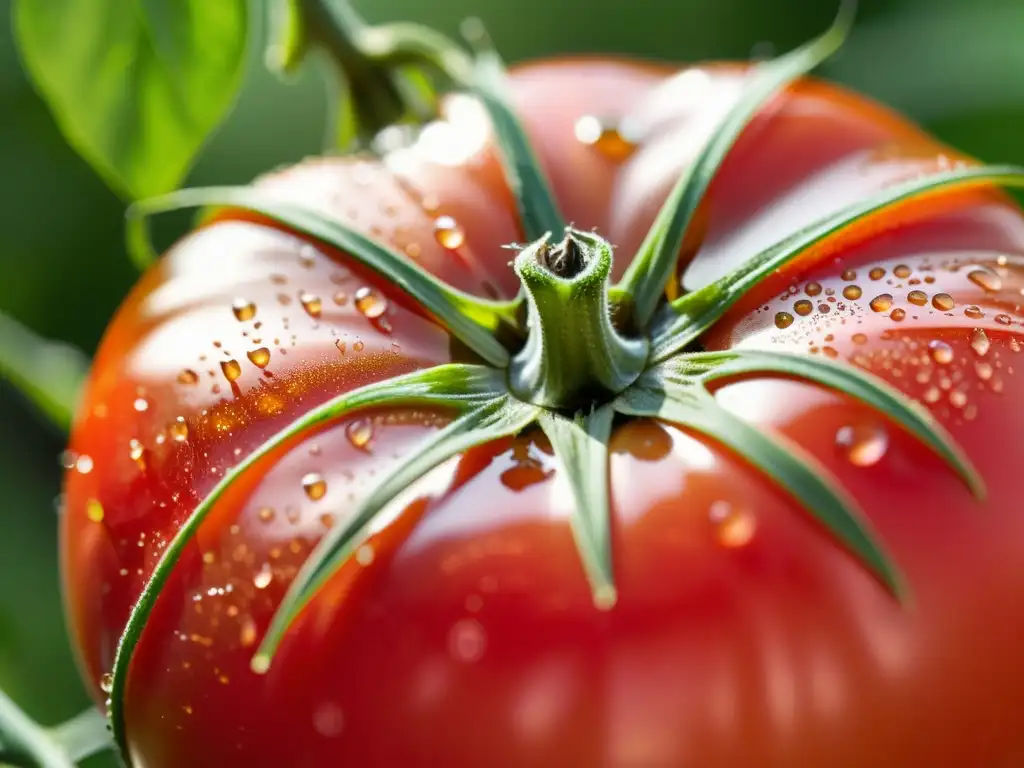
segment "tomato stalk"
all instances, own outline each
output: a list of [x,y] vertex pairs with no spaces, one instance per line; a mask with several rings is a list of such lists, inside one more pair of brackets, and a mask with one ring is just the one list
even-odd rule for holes
[[645,339],[623,337],[613,326],[609,298],[609,278],[612,262],[612,250],[609,243],[595,234],[567,228],[563,239],[552,246],[547,235],[524,249],[515,260],[514,268],[522,283],[528,306],[528,337],[523,349],[513,358],[509,372],[511,390],[524,401],[552,408],[579,408],[621,392],[639,376],[645,366],[648,345]]
[[[273,7],[274,41],[268,51],[268,66],[282,72],[290,72],[303,60],[310,49],[318,49],[327,55],[347,90],[347,97],[339,102],[335,145],[348,150],[353,138],[359,145],[367,146],[383,128],[402,122],[424,122],[435,116],[436,94],[421,72],[432,63],[424,52],[416,49],[408,51],[401,41],[388,45],[389,33],[369,26],[345,0],[282,0]],[[383,59],[374,51],[383,45],[402,60],[396,64]]]

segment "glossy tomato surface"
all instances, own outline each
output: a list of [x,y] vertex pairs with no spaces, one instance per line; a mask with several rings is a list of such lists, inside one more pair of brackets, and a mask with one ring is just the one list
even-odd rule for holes
[[[1019,446],[1024,430],[1024,356],[1019,355],[1024,219],[1002,193],[980,186],[907,203],[850,228],[759,289],[708,335],[705,346],[787,348],[851,361],[922,401],[963,445],[989,486],[980,504],[940,460],[867,408],[804,382],[759,378],[726,384],[716,397],[752,423],[786,437],[833,471],[859,502],[910,585],[910,598],[901,605],[784,493],[718,445],[667,424],[637,420],[617,428],[610,447],[614,562],[621,600],[610,612],[594,608],[567,521],[572,498],[547,444],[534,433],[473,450],[409,487],[370,541],[301,614],[266,676],[250,672],[250,658],[283,592],[315,542],[346,515],[388,467],[447,415],[402,409],[360,413],[296,439],[245,473],[204,523],[157,603],[131,664],[126,703],[128,739],[139,767],[244,766],[711,768],[742,766],[1019,766],[1024,760],[1024,671],[1018,653],[1024,633],[1024,523]],[[62,544],[67,607],[82,665],[98,703],[125,618],[171,535],[228,468],[295,417],[336,394],[392,375],[459,358],[447,334],[394,289],[333,253],[255,218],[231,215],[181,240],[130,293],[103,342],[70,445]],[[614,242],[620,275],[670,188],[745,81],[737,67],[692,68],[684,77],[623,61],[576,60],[529,65],[513,74],[514,98],[569,220]],[[746,130],[712,187],[680,264],[686,289],[703,285],[804,224],[899,181],[968,161],[874,103],[829,85],[805,80],[778,99]],[[481,110],[472,100],[455,96],[415,145],[377,161],[313,158],[257,184],[321,209],[397,247],[452,285],[485,296],[516,294],[507,245],[522,239]],[[628,117],[642,130],[634,147],[612,134],[591,135],[595,121]]]

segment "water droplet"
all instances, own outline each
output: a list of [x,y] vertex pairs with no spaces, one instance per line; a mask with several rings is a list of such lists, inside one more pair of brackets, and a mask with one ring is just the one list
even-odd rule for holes
[[940,398],[941,394],[939,389],[934,386],[930,386],[925,392],[922,399],[927,403],[932,404],[936,403]]
[[135,462],[143,466],[144,466],[144,459],[145,449],[141,442],[135,438],[129,440],[129,454],[131,459]]
[[359,340],[353,344],[353,350],[357,352],[361,352],[365,346],[363,341]]
[[886,270],[880,267],[876,267],[869,271],[869,278],[876,281],[881,279],[886,275]]
[[237,320],[244,322],[251,320],[256,316],[257,308],[253,302],[242,299],[235,299],[232,305],[232,311]]
[[184,369],[178,374],[177,379],[178,383],[185,385],[194,385],[198,383],[199,379],[199,375],[194,370],[188,369]]
[[310,268],[315,265],[317,254],[318,253],[315,247],[307,243],[301,246],[299,250],[299,260],[303,267]]
[[111,694],[113,687],[113,675],[109,673],[102,673],[99,684],[101,691],[107,694]]
[[894,275],[899,278],[904,279],[910,276],[913,271],[906,265],[901,264],[894,267],[893,272]]
[[856,344],[863,344],[867,342],[868,338],[865,334],[861,333],[857,333],[852,336],[852,341]]
[[934,340],[929,343],[930,353],[935,362],[945,365],[951,363],[954,357],[954,353],[952,347],[948,344],[940,340]]
[[995,316],[994,320],[998,323],[1002,325],[1010,325],[1012,322],[1012,318],[1007,314],[1002,313]]
[[365,418],[350,422],[346,427],[346,435],[353,446],[358,449],[366,451],[373,436],[373,424]]
[[347,304],[348,300],[348,294],[344,291],[340,290],[335,292],[333,296],[333,300],[336,305],[343,306]]
[[984,317],[983,311],[976,305],[970,305],[964,309],[964,315],[972,319],[980,319]]
[[990,341],[987,335],[983,329],[978,328],[973,330],[971,337],[970,345],[975,354],[981,357],[986,355],[990,348]]
[[136,398],[133,404],[134,409],[138,412],[144,412],[148,410],[149,406],[148,401],[144,398]]
[[299,299],[304,309],[309,316],[316,319],[321,317],[322,313],[322,300],[318,296],[304,291],[300,294]]
[[937,309],[941,311],[947,311],[952,310],[955,306],[955,302],[949,294],[945,293],[938,293],[933,296],[932,301],[932,305]]
[[368,319],[372,320],[377,319],[384,315],[388,308],[388,302],[379,292],[372,288],[368,287],[363,287],[358,290],[355,296],[355,305],[358,311]]
[[959,409],[964,407],[967,403],[967,394],[961,390],[954,390],[949,393],[948,398],[951,406]]
[[979,361],[975,365],[975,370],[979,378],[983,381],[987,381],[991,379],[994,371],[993,366],[987,362]]
[[778,312],[775,316],[775,324],[777,328],[784,329],[792,325],[794,319],[792,315],[787,312]]
[[255,365],[260,368],[265,368],[269,363],[272,355],[267,347],[261,347],[250,351],[247,354],[248,359]]
[[94,464],[90,456],[82,454],[75,460],[75,469],[82,475],[88,474],[92,471]]
[[841,276],[843,280],[848,282],[852,281],[856,279],[857,275],[856,271],[852,269],[847,269],[842,272]]
[[274,519],[275,515],[275,510],[270,507],[263,507],[258,510],[257,516],[261,522],[268,523]]
[[434,234],[438,243],[448,250],[455,250],[461,247],[465,241],[465,232],[452,216],[441,216],[434,220]]
[[269,586],[273,578],[273,573],[269,563],[263,563],[260,569],[253,578],[254,586],[258,589],[264,589]]
[[819,295],[822,291],[822,287],[819,283],[815,282],[810,282],[805,288],[805,293],[809,296],[813,297]]
[[745,509],[735,507],[726,501],[715,501],[709,509],[709,518],[714,525],[716,537],[721,545],[731,548],[736,548],[748,544],[753,538],[756,528],[756,519],[752,513]]
[[863,291],[858,285],[848,285],[843,288],[842,295],[849,300],[855,300],[861,298]]
[[881,426],[874,424],[862,424],[854,426],[848,425],[840,428],[836,434],[836,445],[851,463],[859,467],[868,467],[877,463],[884,455],[888,446],[888,436],[886,432]]
[[365,567],[370,565],[373,563],[375,556],[375,551],[372,545],[364,544],[357,549],[355,555],[355,559],[358,564]]
[[923,306],[927,304],[928,299],[927,294],[919,290],[913,290],[908,293],[907,300],[912,304],[919,306]]
[[228,359],[220,363],[223,374],[228,381],[235,381],[240,377],[242,372],[240,364],[235,359]]
[[906,312],[901,308],[894,308],[890,314],[890,317],[893,321],[900,322],[904,320],[906,316]]
[[884,312],[889,310],[892,306],[893,298],[890,294],[880,294],[874,298],[868,303],[871,309],[876,312]]
[[302,479],[302,486],[307,496],[312,500],[317,501],[323,498],[327,491],[327,484],[320,474],[315,472],[312,472],[305,475]]
[[94,523],[101,523],[104,519],[104,508],[98,500],[94,499],[89,499],[86,504],[86,513],[87,519]]
[[973,283],[987,292],[994,292],[999,291],[1002,287],[1002,282],[998,275],[986,268],[977,268],[968,273],[968,279]]
[[344,730],[344,713],[340,706],[334,703],[327,702],[319,705],[314,709],[313,720],[314,728],[319,735],[328,738],[338,738]]
[[449,633],[448,643],[451,656],[458,661],[469,663],[477,661],[484,655],[487,640],[485,630],[478,621],[471,619],[463,619],[454,624]]
[[624,135],[619,126],[591,115],[584,115],[577,120],[574,127],[574,133],[578,141],[589,146],[592,146],[604,155],[612,159],[619,160],[629,156],[635,149],[635,143]]
[[802,299],[794,302],[793,308],[796,313],[801,316],[808,316],[813,310],[813,304],[808,300]]

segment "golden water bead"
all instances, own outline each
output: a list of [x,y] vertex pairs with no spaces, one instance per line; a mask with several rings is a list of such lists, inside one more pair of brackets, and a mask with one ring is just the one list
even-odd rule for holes
[[253,302],[242,299],[236,299],[232,304],[232,311],[237,320],[243,322],[251,320],[256,316],[257,308]]
[[465,241],[465,232],[453,217],[445,215],[435,219],[434,224],[434,232],[435,238],[440,245],[449,250],[455,250],[461,247]]

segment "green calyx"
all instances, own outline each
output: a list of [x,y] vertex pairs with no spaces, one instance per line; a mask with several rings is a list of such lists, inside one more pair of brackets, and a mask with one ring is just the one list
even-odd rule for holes
[[[437,366],[345,393],[307,413],[242,459],[195,510],[166,549],[130,616],[114,662],[110,715],[114,738],[127,756],[123,701],[132,657],[155,602],[191,538],[227,489],[265,455],[304,434],[363,409],[412,404],[451,411],[453,420],[406,454],[317,546],[288,590],[251,664],[255,673],[268,673],[295,617],[365,541],[382,513],[401,491],[464,450],[529,429],[541,429],[548,438],[576,502],[571,527],[597,610],[612,610],[617,600],[608,471],[608,444],[616,419],[651,418],[682,427],[729,451],[772,482],[893,594],[903,598],[910,590],[856,501],[821,463],[778,435],[754,427],[718,405],[710,385],[741,376],[787,376],[836,391],[873,409],[939,456],[977,498],[984,497],[983,481],[962,451],[925,408],[876,377],[834,360],[774,352],[701,352],[699,339],[743,296],[808,250],[858,222],[916,196],[986,183],[1024,186],[1024,168],[978,166],[944,172],[893,187],[780,241],[720,280],[669,303],[663,287],[677,268],[680,246],[714,176],[742,131],[771,99],[839,47],[851,21],[847,4],[834,26],[819,39],[755,70],[746,89],[670,194],[620,283],[610,285],[613,247],[597,234],[566,227],[548,180],[509,101],[501,60],[486,46],[467,54],[437,35],[398,24],[369,30],[348,26],[361,65],[385,77],[376,93],[401,93],[393,76],[411,66],[430,70],[477,97],[491,119],[506,181],[515,199],[527,244],[511,263],[522,285],[517,300],[497,302],[458,292],[383,243],[311,209],[273,200],[250,188],[222,188],[183,191],[134,206],[132,239],[145,244],[144,217],[178,207],[213,206],[254,211],[301,235],[345,253],[405,293],[478,357],[474,364]],[[348,7],[322,0],[291,0],[290,8],[302,10]]]
[[624,390],[639,376],[647,362],[647,339],[626,339],[612,325],[609,297],[609,278],[612,262],[611,245],[597,235],[567,228],[562,241],[552,245],[546,236],[522,250],[512,265],[524,289],[527,308],[527,340],[521,351],[512,359],[509,371],[510,389],[522,400],[553,409],[570,409],[584,407],[606,400]]

